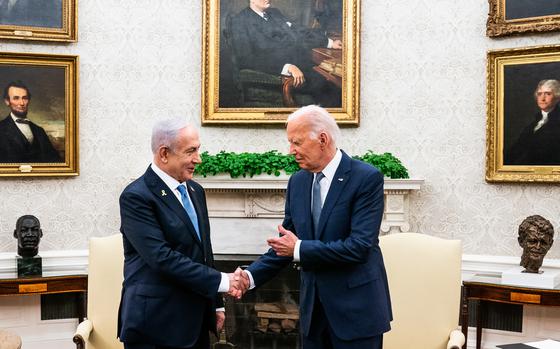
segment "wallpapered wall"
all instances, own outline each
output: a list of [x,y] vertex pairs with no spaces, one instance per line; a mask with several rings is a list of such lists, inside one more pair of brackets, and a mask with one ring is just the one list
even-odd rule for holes
[[[453,0],[379,1],[363,0],[361,43],[361,124],[359,128],[343,129],[342,148],[354,155],[370,149],[376,152],[389,151],[401,158],[413,177],[426,179],[424,187],[412,199],[413,229],[423,233],[463,240],[465,254],[521,255],[516,241],[518,224],[529,214],[542,214],[560,230],[560,187],[556,185],[529,185],[487,184],[484,180],[486,105],[485,68],[486,50],[558,43],[560,34],[545,34],[495,39],[484,37],[488,6],[486,0],[458,1]],[[41,250],[86,249],[89,236],[102,236],[117,232],[119,227],[118,196],[127,182],[143,173],[150,160],[149,138],[152,121],[170,116],[183,116],[200,125],[200,96],[202,0],[122,0],[79,0],[79,42],[72,44],[53,44],[0,41],[0,51],[75,54],[80,55],[79,98],[80,175],[76,178],[56,179],[0,179],[0,252],[15,251],[16,241],[12,235],[17,216],[34,213],[41,221],[45,235],[41,243]],[[263,151],[271,149],[288,150],[284,132],[280,127],[213,127],[200,129],[204,150]],[[559,241],[547,256],[560,258]]]

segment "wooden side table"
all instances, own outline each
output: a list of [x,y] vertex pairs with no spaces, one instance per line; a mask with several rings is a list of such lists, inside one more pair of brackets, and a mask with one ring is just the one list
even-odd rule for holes
[[461,313],[462,331],[465,336],[465,344],[462,348],[466,349],[467,345],[468,321],[468,300],[477,300],[476,329],[476,348],[481,349],[481,338],[482,334],[481,329],[480,312],[481,310],[480,301],[487,301],[504,303],[525,305],[560,306],[560,289],[541,289],[522,287],[507,285],[501,285],[501,277],[477,276],[463,282],[462,308]]
[[86,305],[87,279],[87,275],[71,275],[67,276],[40,277],[28,278],[6,279],[0,279],[0,296],[17,296],[65,293],[79,293],[79,297],[77,297],[77,305],[79,321],[82,322],[86,313]]

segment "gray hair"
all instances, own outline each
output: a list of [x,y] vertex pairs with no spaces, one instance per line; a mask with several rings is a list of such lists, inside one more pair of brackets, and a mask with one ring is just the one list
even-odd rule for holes
[[161,146],[167,147],[173,150],[174,144],[180,131],[181,130],[191,126],[183,120],[185,119],[175,118],[158,121],[155,123],[152,129],[151,144],[152,153],[155,154]]
[[324,132],[330,136],[333,145],[336,147],[341,136],[340,130],[333,116],[325,109],[316,105],[309,105],[300,108],[288,116],[287,123],[299,118],[304,117],[310,128],[310,138],[317,138],[320,133]]
[[538,84],[536,89],[535,90],[534,95],[536,99],[537,97],[537,93],[539,89],[543,87],[551,89],[555,99],[559,99],[560,97],[560,83],[558,80],[552,79],[549,79],[545,80],[541,80]]

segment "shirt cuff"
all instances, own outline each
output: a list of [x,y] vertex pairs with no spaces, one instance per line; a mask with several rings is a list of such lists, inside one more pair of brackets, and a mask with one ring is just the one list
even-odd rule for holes
[[230,283],[228,274],[222,272],[221,275],[222,276],[220,284],[219,283],[218,293],[226,293],[228,292],[230,287]]
[[284,65],[282,71],[281,70],[281,75],[290,76],[291,76],[291,72],[290,74],[288,70],[290,68],[291,64],[288,63]]
[[329,38],[328,39],[328,43],[327,48],[332,48],[334,43],[334,40],[333,40]]
[[255,288],[255,283],[252,275],[251,272],[245,269],[244,271],[246,272],[250,280],[250,283],[249,290],[253,290],[251,289]]
[[295,244],[294,248],[293,257],[293,261],[296,262],[300,262],[300,250],[301,240],[298,239]]
[[225,307],[220,307],[222,308],[216,308],[216,312],[225,312]]

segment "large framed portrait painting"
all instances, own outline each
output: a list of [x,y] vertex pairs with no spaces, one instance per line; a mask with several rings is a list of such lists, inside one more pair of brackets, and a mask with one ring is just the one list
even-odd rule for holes
[[489,0],[489,8],[487,24],[487,35],[493,37],[533,32],[547,32],[560,30],[560,0]]
[[315,104],[327,108],[335,117],[339,124],[359,125],[359,18],[360,0],[205,0],[203,19],[202,124],[241,124],[284,123],[288,114],[300,106]]
[[0,87],[3,94],[0,115],[0,176],[78,176],[78,128],[77,89],[78,57],[66,55],[29,54],[13,53],[0,53]]
[[488,54],[488,95],[486,180],[492,182],[560,182],[560,46],[555,45],[491,51]]
[[77,0],[0,0],[0,38],[22,40],[58,41],[67,42],[73,42],[77,40]]

